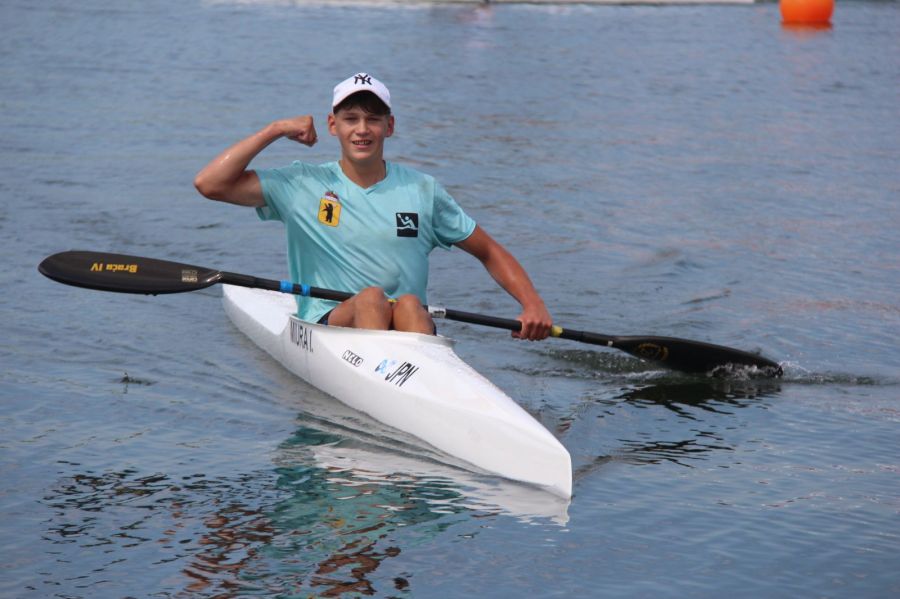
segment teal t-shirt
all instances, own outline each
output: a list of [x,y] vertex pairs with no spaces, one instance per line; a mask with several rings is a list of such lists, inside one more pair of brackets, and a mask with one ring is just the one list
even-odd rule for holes
[[[427,304],[428,256],[435,247],[449,249],[452,244],[465,240],[475,230],[475,223],[433,177],[395,163],[386,162],[386,178],[365,190],[348,179],[337,162],[314,165],[295,161],[291,166],[256,171],[261,183],[266,206],[256,209],[261,220],[279,220],[285,224],[289,270],[292,282],[354,293],[371,286],[381,286],[390,298],[412,293]],[[305,320],[315,322],[335,306],[336,302],[298,297],[298,315]]]

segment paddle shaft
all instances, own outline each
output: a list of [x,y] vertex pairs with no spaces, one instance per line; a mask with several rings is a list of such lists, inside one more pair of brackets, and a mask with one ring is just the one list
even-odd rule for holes
[[340,302],[350,299],[354,294],[346,292],[298,284],[291,282],[260,278],[253,276],[222,271],[217,282],[224,284],[253,288],[263,289]]
[[[257,288],[334,301],[345,301],[354,296],[350,293],[276,280],[259,278],[254,276],[222,271],[217,282],[251,288]],[[433,317],[509,330],[515,332],[520,331],[522,323],[518,320],[497,317],[439,307],[424,306]],[[554,337],[600,345],[615,347],[615,338],[599,334],[565,329],[555,326],[551,333]]]
[[[222,271],[218,283],[263,289],[334,301],[345,301],[353,297],[351,293],[246,275]],[[521,322],[517,320],[497,317],[439,307],[424,306],[433,317],[509,330],[516,332],[521,330]],[[614,339],[610,337],[581,331],[572,331],[553,326],[552,336],[567,339],[602,345],[614,346]]]

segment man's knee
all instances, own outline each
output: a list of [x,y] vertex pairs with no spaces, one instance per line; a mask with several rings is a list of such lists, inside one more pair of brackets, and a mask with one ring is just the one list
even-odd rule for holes
[[431,317],[417,296],[408,294],[397,299],[394,306],[393,315],[393,326],[398,330],[416,332],[426,334],[434,334],[434,324]]
[[386,329],[390,327],[392,313],[390,304],[382,289],[377,287],[370,287],[360,291],[349,300],[345,301],[334,309],[329,316],[328,323],[337,326],[344,326],[375,329]]
[[354,298],[357,304],[362,305],[387,308],[389,305],[388,299],[385,294],[382,288],[378,287],[369,287],[360,291]]
[[396,299],[395,305],[395,309],[406,310],[414,310],[423,309],[422,303],[416,295],[410,294],[405,294]]

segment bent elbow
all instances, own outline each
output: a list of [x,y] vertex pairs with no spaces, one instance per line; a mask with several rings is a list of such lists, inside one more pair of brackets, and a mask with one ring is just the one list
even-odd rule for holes
[[215,187],[204,177],[202,172],[195,177],[193,184],[196,190],[204,197],[210,199],[217,199],[217,195]]

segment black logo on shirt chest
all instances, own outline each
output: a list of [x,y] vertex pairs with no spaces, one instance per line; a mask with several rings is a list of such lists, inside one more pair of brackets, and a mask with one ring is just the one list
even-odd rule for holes
[[399,212],[395,214],[396,218],[397,232],[397,237],[418,237],[419,218],[417,213]]

